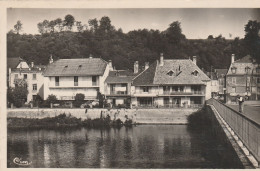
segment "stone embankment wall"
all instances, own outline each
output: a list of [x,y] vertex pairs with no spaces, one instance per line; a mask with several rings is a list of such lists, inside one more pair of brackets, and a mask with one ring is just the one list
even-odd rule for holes
[[110,109],[112,110],[104,109],[86,109],[71,109],[67,109],[55,108],[53,109],[7,109],[8,113],[7,117],[28,118],[39,118],[39,119],[47,117],[54,117],[64,113],[78,118],[85,119],[91,119],[100,118],[102,112],[102,116],[105,117],[108,115],[111,117],[111,120],[120,118],[123,122],[126,120],[126,116],[131,119],[135,122],[139,124],[187,124],[187,117],[194,112],[199,109]]

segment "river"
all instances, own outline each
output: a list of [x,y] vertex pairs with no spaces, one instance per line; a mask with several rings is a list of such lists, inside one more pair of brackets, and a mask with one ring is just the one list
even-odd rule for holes
[[[218,137],[214,135],[214,131],[210,130],[198,131],[189,129],[187,125],[138,125],[130,128],[124,127],[120,128],[100,129],[76,128],[62,129],[39,129],[17,130],[8,130],[8,136],[7,163],[8,167],[22,167],[45,168],[54,168],[58,167],[65,168],[241,168],[242,166],[232,148]],[[32,162],[29,166],[18,166],[12,161],[16,157],[20,158],[24,161]]]

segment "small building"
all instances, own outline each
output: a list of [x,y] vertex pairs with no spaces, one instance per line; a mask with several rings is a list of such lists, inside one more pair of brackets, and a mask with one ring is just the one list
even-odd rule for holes
[[13,87],[23,84],[25,84],[27,88],[28,92],[27,100],[26,98],[25,101],[28,102],[32,101],[36,99],[37,95],[40,95],[43,99],[43,76],[42,74],[45,69],[45,65],[34,65],[34,61],[29,65],[26,61],[21,58],[9,58],[7,59],[8,63],[8,83],[9,87]]
[[260,70],[259,65],[255,63],[254,59],[249,55],[246,56],[238,60],[235,60],[235,56],[233,53],[231,59],[231,64],[228,70],[226,77],[226,81],[227,95],[226,93],[227,103],[237,102],[236,101],[237,97],[240,96],[247,96],[249,100],[258,100],[260,97]]
[[143,107],[141,106],[149,107],[200,107],[205,101],[211,97],[210,79],[196,64],[196,56],[193,57],[193,61],[189,59],[169,59],[165,60],[162,53],[160,59],[151,64],[147,69],[142,72],[133,79],[132,100],[132,107]]
[[46,100],[51,94],[56,96],[58,100],[74,100],[76,95],[76,94],[80,93],[85,95],[85,100],[97,100],[97,93],[105,94],[105,87],[104,82],[109,73],[111,69],[106,61],[100,58],[93,58],[91,55],[89,58],[71,59],[59,59],[53,62],[52,58],[50,59],[50,63],[47,67],[44,73],[44,99]]
[[115,71],[110,71],[108,76],[105,81],[106,88],[105,93],[107,99],[109,104],[110,103],[114,105],[112,106],[123,105],[130,105],[131,101],[131,87],[132,79],[134,78],[135,74],[132,72],[128,70],[113,70]]
[[213,69],[215,70],[211,72],[207,72],[208,77],[211,79],[211,93],[212,97],[218,98],[222,98],[220,99],[224,100],[225,88],[225,77],[228,70],[226,69]]

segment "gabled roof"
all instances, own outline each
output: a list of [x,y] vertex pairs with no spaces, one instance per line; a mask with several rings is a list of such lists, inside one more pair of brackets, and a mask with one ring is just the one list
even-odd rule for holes
[[[232,63],[231,64],[228,71],[226,75],[245,75],[246,73],[245,69],[249,67],[251,70],[252,71],[258,66],[255,62],[254,64],[254,59],[249,55],[246,56],[240,59],[235,61]],[[235,73],[232,72],[232,68],[235,68]]]
[[248,55],[244,57],[233,62],[236,63],[253,63],[253,58],[249,55]]
[[[154,84],[160,84],[158,85],[169,84],[203,84],[202,80],[203,81],[208,81],[210,80],[208,76],[195,64],[190,60],[188,59],[176,59],[172,60],[164,60],[164,65],[162,66],[157,65],[155,74],[154,79]],[[171,69],[175,71],[176,74],[172,76],[167,75],[167,72]],[[197,75],[193,75],[194,71],[198,71]]]
[[[134,85],[158,85],[177,84],[181,85],[186,84],[204,84],[203,80],[204,81],[210,81],[210,79],[204,72],[200,70],[198,66],[194,64],[191,60],[183,59],[176,59],[172,60],[164,60],[164,62],[163,66],[160,66],[158,61],[154,62],[150,67],[134,79],[133,84]],[[167,74],[170,70],[175,71],[173,75],[171,76]],[[195,72],[193,71],[198,71],[197,75],[191,74]]]
[[44,76],[86,76],[99,75],[103,75],[105,70],[108,63],[102,59],[100,58],[83,58],[78,59],[60,59],[48,65],[44,73]]
[[150,65],[148,69],[145,70],[138,75],[134,78],[133,83],[134,86],[147,85],[153,85],[154,78],[155,74],[156,68],[158,61],[156,61]]
[[108,76],[105,81],[107,83],[131,83],[132,79],[134,78],[136,74],[135,74],[132,72],[128,70],[119,70],[115,71],[110,71]]
[[11,58],[7,58],[7,68],[11,68],[12,69],[17,67],[21,60],[22,61],[24,60],[19,57],[13,57]]

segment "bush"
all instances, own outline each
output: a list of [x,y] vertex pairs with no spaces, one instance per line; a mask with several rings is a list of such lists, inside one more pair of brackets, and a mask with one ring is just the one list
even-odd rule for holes
[[79,107],[84,103],[85,95],[80,93],[78,93],[77,95],[76,93],[75,100],[73,103],[73,104],[75,107]]
[[22,107],[22,106],[24,102],[27,98],[28,92],[27,88],[22,86],[20,86],[13,88],[9,88],[7,91],[7,99],[9,103],[13,103],[17,108]]
[[46,101],[46,102],[50,107],[51,102],[53,104],[57,102],[57,99],[55,95],[51,94],[52,95],[49,95]]

